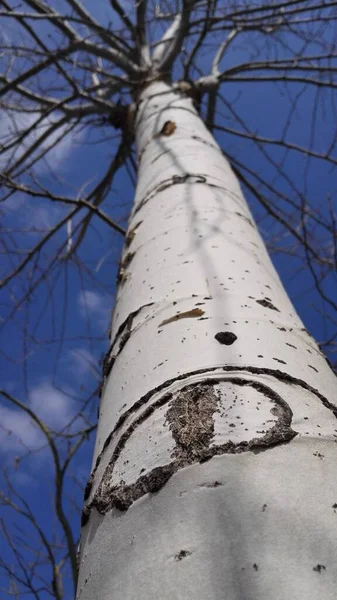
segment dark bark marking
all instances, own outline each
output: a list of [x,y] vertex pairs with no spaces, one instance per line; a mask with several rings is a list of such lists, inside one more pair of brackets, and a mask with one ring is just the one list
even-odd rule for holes
[[173,121],[169,120],[165,122],[160,132],[159,131],[159,135],[169,136],[173,134],[177,127],[175,123]]
[[207,183],[206,176],[195,174],[186,173],[182,175],[173,175],[159,184],[156,185],[154,189],[150,190],[139,203],[135,208],[133,216],[149,201],[155,196],[159,193],[165,190],[173,185],[180,184],[184,184],[186,181],[191,179],[193,181],[189,181],[190,184],[193,183],[197,184],[202,183]]
[[[103,381],[101,387],[101,392],[111,371],[115,361],[117,357],[123,348],[130,337],[132,328],[133,321],[136,315],[143,309],[154,304],[153,302],[146,304],[131,312],[121,324],[118,329],[116,333],[108,351],[103,360],[103,365],[102,369],[103,373]],[[119,347],[116,353],[111,354],[114,347],[118,339],[120,337]]]
[[176,314],[171,317],[164,320],[158,325],[158,327],[186,318],[192,318],[199,317],[205,313],[205,311],[199,308],[195,308],[190,310],[179,313]]
[[237,336],[232,332],[220,332],[216,333],[214,337],[220,344],[231,345],[237,340]]
[[280,312],[278,308],[276,308],[268,298],[263,298],[265,299],[256,300],[256,302],[264,307],[268,308],[275,311]]
[[219,487],[224,485],[223,483],[216,480],[214,482],[204,483],[206,484],[201,484],[197,487],[208,488],[214,488]]
[[[255,227],[251,220],[246,216],[239,212],[235,212],[235,214],[243,219],[250,225],[255,229]],[[245,271],[248,272],[250,271]]]
[[319,564],[317,564],[314,568],[313,566],[313,571],[320,573],[324,570],[326,570],[326,569],[325,565]]
[[135,252],[128,252],[121,262],[120,263],[117,275],[117,284],[122,284],[126,281],[127,275],[127,271],[126,273],[127,268],[130,264],[135,254]]
[[195,135],[192,135],[191,138],[202,143],[202,144],[206,145],[221,154],[221,150],[219,150],[219,147],[205,140],[199,136]]
[[192,552],[187,550],[181,549],[179,553],[174,556],[174,557],[176,561],[180,561],[188,556],[192,555]]
[[126,236],[125,242],[125,246],[128,248],[131,244],[136,235],[136,232],[138,228],[142,223],[144,221],[139,221],[133,228],[129,230]]
[[102,371],[103,379],[102,386],[103,386],[112,369],[116,357],[115,355],[111,356],[110,355],[110,350],[105,356],[103,360]]
[[284,360],[274,357],[273,356],[273,360],[274,360],[282,364],[287,364]]

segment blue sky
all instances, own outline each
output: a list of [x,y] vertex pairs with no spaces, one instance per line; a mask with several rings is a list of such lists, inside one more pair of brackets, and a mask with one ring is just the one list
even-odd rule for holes
[[[2,387],[34,411],[52,429],[72,434],[95,421],[98,403],[96,391],[101,377],[101,360],[108,347],[107,334],[114,302],[116,274],[123,238],[99,219],[93,221],[73,261],[64,260],[71,226],[73,242],[83,213],[62,227],[38,256],[1,293],[1,348],[0,363]],[[292,83],[287,87],[273,83],[224,81],[221,92],[224,98],[218,100],[216,124],[231,130],[279,139],[286,133],[286,139],[301,146],[312,145],[317,152],[324,153],[334,140],[336,92]],[[32,509],[42,528],[50,539],[59,534],[53,507],[53,461],[44,437],[24,412],[3,399],[0,405],[0,448],[4,480],[7,473],[14,487]],[[250,140],[222,131],[215,131],[216,138],[235,165],[244,165],[294,202],[302,195],[323,218],[329,220],[331,207],[336,212],[336,169],[333,165],[273,146],[265,144],[262,151]],[[36,174],[44,186],[50,186],[57,193],[75,196],[93,188],[106,169],[117,148],[119,134],[109,126],[96,130],[92,127],[85,130],[79,128],[62,139],[60,143],[36,169]],[[293,238],[267,214],[254,195],[244,187],[248,201],[286,288],[305,325],[318,340],[323,341],[335,333],[337,315],[313,288],[313,281]],[[36,244],[39,238],[67,214],[69,207],[58,203],[17,193],[2,205],[1,224],[3,239],[0,266],[2,277],[17,264],[22,253]],[[79,532],[79,512],[82,501],[82,489],[90,471],[94,436],[94,432],[83,445],[70,466],[65,485],[64,509],[69,516],[76,538]],[[117,173],[103,210],[125,228],[132,203],[134,190],[128,171],[124,168]],[[222,69],[249,60],[253,48],[258,48],[254,61],[274,53],[265,37],[261,45],[254,32],[231,46],[222,63]],[[10,508],[2,508],[0,512],[16,539],[27,538],[35,541],[36,534],[23,516],[20,520]],[[258,182],[257,189],[282,209],[294,228],[300,228],[299,218],[288,204]],[[324,244],[332,242],[323,227],[308,219],[308,231],[313,231],[321,252]],[[111,12],[105,3],[85,2],[100,23],[106,23]],[[325,294],[337,299],[335,274],[329,273],[324,282]],[[215,51],[212,45],[199,57],[198,67],[205,72]],[[0,133],[3,140],[12,122],[3,114],[0,118]],[[301,42],[289,33],[287,41],[293,52],[301,50]],[[56,443],[61,455],[65,455],[68,442],[60,436]],[[14,564],[13,552],[4,544],[3,559]],[[8,24],[6,34],[11,41],[18,39],[18,31]],[[26,295],[30,280],[41,281],[26,301]],[[313,42],[305,51],[312,55],[322,50]],[[70,581],[65,579],[65,597],[71,598]],[[23,545],[20,549],[25,560],[31,560],[29,551]],[[289,51],[278,45],[277,52],[284,57],[291,55]],[[7,576],[0,573],[0,586],[6,586]],[[47,265],[50,270],[47,279],[41,276]],[[325,28],[323,35],[328,42],[331,32]],[[38,27],[46,35],[48,27],[41,23]],[[64,7],[64,2],[52,2],[54,7]],[[243,170],[250,180],[256,182],[254,176]],[[10,596],[1,591],[0,597],[7,600]],[[175,72],[178,79],[181,72],[178,64]],[[43,591],[39,598],[51,597]],[[25,535],[15,530],[24,527]],[[55,254],[61,247],[61,252],[55,261]],[[79,414],[85,403],[84,416]],[[291,121],[287,121],[292,106]],[[335,147],[331,154],[337,158]],[[40,572],[48,574],[43,566]]]

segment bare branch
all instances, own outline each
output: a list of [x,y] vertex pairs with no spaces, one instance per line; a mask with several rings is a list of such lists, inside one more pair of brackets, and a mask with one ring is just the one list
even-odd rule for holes
[[119,0],[109,0],[110,4],[113,9],[120,17],[127,28],[131,34],[133,39],[135,39],[136,38],[135,29],[132,23],[126,14],[123,8],[118,1]]
[[166,71],[170,69],[181,48],[184,37],[188,27],[189,19],[193,0],[184,0],[181,13],[176,15],[173,21],[157,44],[152,57],[154,67],[158,70]]
[[235,37],[240,32],[240,28],[232,30],[225,40],[224,41],[219,47],[217,52],[214,58],[212,65],[211,73],[213,77],[218,77],[219,75],[219,71],[218,67],[221,60],[225,52]]
[[138,49],[140,60],[140,64],[147,67],[151,65],[150,48],[146,38],[146,28],[145,21],[147,5],[147,0],[138,0],[136,4],[136,41]]

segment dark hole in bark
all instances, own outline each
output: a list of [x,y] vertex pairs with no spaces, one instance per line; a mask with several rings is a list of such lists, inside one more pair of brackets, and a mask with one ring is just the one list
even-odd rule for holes
[[237,336],[232,332],[218,332],[214,337],[219,343],[227,345],[231,345],[237,340]]

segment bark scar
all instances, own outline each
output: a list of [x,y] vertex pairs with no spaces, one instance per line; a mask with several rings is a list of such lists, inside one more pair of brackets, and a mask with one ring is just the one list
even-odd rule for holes
[[162,321],[158,326],[158,327],[186,318],[193,318],[202,316],[202,315],[206,312],[199,308],[194,308],[194,309],[173,315],[173,316]]
[[[100,387],[100,393],[102,393],[103,388],[108,377],[111,371],[115,361],[117,357],[120,353],[124,347],[131,335],[132,331],[132,327],[134,318],[141,310],[145,308],[153,305],[153,302],[145,304],[129,314],[127,318],[121,323],[108,351],[103,360],[102,372],[103,376],[103,380]],[[115,346],[119,338],[119,346],[116,352],[112,352]]]
[[169,136],[173,134],[177,127],[175,123],[173,121],[169,120],[165,122],[159,134],[156,134],[155,137],[159,137],[160,135]]
[[173,175],[169,178],[158,184],[151,190],[147,193],[146,193],[144,197],[134,209],[133,216],[148,202],[157,194],[172,186],[172,185],[185,183],[188,179],[192,181],[189,183],[207,183],[206,176],[197,174],[186,173],[181,175]]
[[[165,381],[158,386],[148,391],[145,395],[140,398],[120,416],[115,426],[106,439],[104,443],[101,451],[96,460],[95,465],[91,473],[85,489],[84,496],[85,500],[89,499],[97,470],[104,455],[112,440],[123,425],[131,416],[144,406],[150,402],[152,397],[157,393],[169,387],[174,383],[196,375],[211,373],[219,370],[218,367],[210,367],[181,374],[177,377]],[[227,365],[220,368],[224,371],[229,373],[235,371],[260,375],[266,375],[271,377],[286,384],[298,386],[308,391],[317,397],[320,402],[337,418],[337,406],[333,404],[315,388],[312,387],[303,380],[294,377],[285,372],[275,369],[245,365]],[[155,410],[155,408],[168,400],[168,393],[154,403],[148,405],[143,414],[145,418]],[[116,335],[118,335],[123,327],[125,322],[120,327]],[[144,307],[140,307],[138,310],[130,314],[136,314]],[[142,415],[135,421],[136,425]]]
[[[105,470],[97,490],[83,512],[82,524],[86,523],[93,508],[103,515],[113,508],[125,511],[137,500],[148,493],[158,492],[174,473],[187,466],[204,462],[217,455],[234,454],[250,451],[259,452],[273,446],[291,441],[298,433],[291,428],[292,412],[285,400],[267,385],[237,376],[226,378],[225,382],[240,386],[251,386],[274,403],[273,414],[277,416],[277,421],[264,435],[235,443],[230,440],[218,445],[211,445],[214,437],[214,413],[217,409],[219,397],[213,386],[223,380],[216,378],[205,378],[203,382],[187,385],[178,392],[165,394],[147,408],[128,426],[120,437],[113,451],[112,456]],[[114,470],[116,463],[134,431],[150,417],[157,409],[168,403],[167,421],[177,444],[170,463],[156,467],[128,485],[122,480],[117,484],[112,484]],[[93,472],[86,489],[86,498],[90,493],[94,476]],[[112,438],[110,433],[109,442]]]

